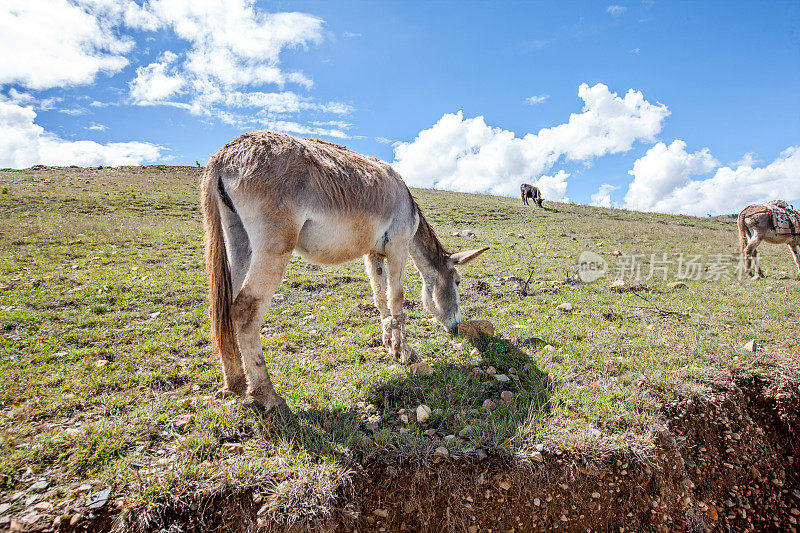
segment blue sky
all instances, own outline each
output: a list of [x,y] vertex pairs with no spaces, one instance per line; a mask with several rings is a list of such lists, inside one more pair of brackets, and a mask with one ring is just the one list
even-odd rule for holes
[[513,195],[521,181],[537,182],[549,198],[649,210],[697,214],[734,212],[751,203],[778,197],[800,201],[800,5],[796,2],[288,2],[153,0],[145,3],[126,0],[43,0],[35,3],[13,0],[0,16],[0,55],[17,58],[0,66],[0,167],[36,164],[204,163],[216,149],[245,130],[268,128],[327,139],[394,163],[411,185]]

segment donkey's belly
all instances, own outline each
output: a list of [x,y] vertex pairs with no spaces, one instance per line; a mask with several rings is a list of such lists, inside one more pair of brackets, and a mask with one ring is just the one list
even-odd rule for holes
[[295,253],[307,261],[317,264],[337,264],[352,260],[374,251],[379,242],[382,231],[375,219],[361,217],[337,218],[328,217],[320,219],[310,219],[305,222],[298,236],[298,242],[295,248]]

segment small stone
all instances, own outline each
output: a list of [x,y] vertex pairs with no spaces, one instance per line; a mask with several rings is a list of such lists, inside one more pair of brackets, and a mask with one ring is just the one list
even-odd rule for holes
[[110,487],[94,493],[87,497],[86,502],[86,506],[94,510],[99,509],[106,505],[109,499],[111,493],[111,489]]
[[365,429],[368,431],[375,431],[377,430],[379,426],[378,422],[374,421],[370,421],[370,422],[365,423]]
[[599,499],[601,497],[600,493],[596,492],[594,492],[591,494],[591,498],[594,499]]
[[495,336],[495,329],[492,323],[486,320],[471,320],[469,321],[463,321],[458,324],[458,334],[471,338],[479,338],[482,336]]
[[754,340],[752,340],[750,341],[744,345],[743,349],[746,351],[753,353],[761,349],[761,345]]
[[669,287],[675,289],[682,288],[686,288],[687,286],[686,282],[680,281],[677,281],[669,283]]
[[71,517],[69,522],[71,526],[75,526],[79,523],[82,518],[82,513],[76,513]]
[[244,448],[243,444],[239,443],[225,443],[222,445],[222,449],[225,454],[232,455],[238,455],[244,453]]
[[39,480],[31,485],[28,490],[31,491],[36,492],[40,492],[48,488],[49,484],[46,480]]
[[563,312],[567,313],[572,311],[573,310],[573,306],[570,302],[565,302],[557,306],[557,309]]
[[53,504],[49,502],[44,501],[36,503],[33,507],[33,509],[40,512],[48,512],[52,510],[53,506]]
[[473,348],[470,352],[470,356],[475,357],[479,357],[481,356],[481,352],[476,348]]
[[508,374],[511,375],[517,374],[517,370],[514,367],[510,367],[508,371]]
[[510,378],[505,374],[495,374],[494,376],[495,380],[502,383],[509,382]]
[[490,410],[496,407],[496,406],[495,402],[490,399],[485,399],[482,405],[482,409],[486,410]]
[[501,399],[507,403],[511,403],[512,402],[514,398],[514,394],[510,391],[502,391],[501,394]]
[[365,435],[364,437],[363,435],[359,441],[359,445],[362,447],[367,447],[371,446],[373,442],[371,438]]
[[427,437],[433,437],[436,435],[437,431],[436,429],[432,428],[431,428],[424,431],[423,430],[423,435]]
[[611,289],[621,289],[625,287],[625,281],[622,279],[617,279],[610,284]]
[[556,351],[555,347],[549,344],[548,344],[544,346],[544,350],[551,353]]
[[531,459],[535,461],[535,462],[542,463],[544,462],[544,458],[542,452],[538,451],[535,451],[531,453]]
[[388,511],[384,509],[375,509],[373,512],[374,515],[380,518],[385,519],[388,517]]
[[533,502],[536,507],[539,507],[541,504],[541,502],[539,498],[534,498]]
[[495,367],[491,366],[489,366],[486,370],[486,374],[490,375],[494,375],[496,374],[496,370]]
[[511,483],[507,481],[503,481],[498,484],[498,486],[499,488],[505,491],[508,491],[511,487]]
[[410,368],[413,375],[428,376],[432,375],[434,372],[434,368],[427,363],[423,362],[418,362],[411,364]]
[[443,459],[447,459],[449,456],[449,452],[447,448],[443,446],[439,446],[441,447],[437,447],[434,453],[435,456],[440,458]]
[[149,314],[150,318],[154,319],[160,316],[161,312],[154,312]]
[[485,460],[488,456],[487,452],[482,448],[480,448],[475,451],[475,455],[477,459],[481,461]]
[[92,485],[84,483],[85,484],[81,484],[76,490],[80,492],[84,492],[88,491],[92,489]]
[[0,515],[4,514],[11,508],[11,504],[7,503],[3,503],[1,504],[0,505]]
[[431,408],[424,404],[420,404],[416,409],[417,421],[421,423],[426,422],[430,418],[431,414]]
[[451,442],[456,439],[456,436],[453,434],[449,434],[444,437],[444,441],[447,442]]
[[452,232],[451,235],[453,237],[458,237],[460,236],[460,232]]
[[194,415],[188,413],[175,416],[169,420],[169,423],[176,427],[184,426],[190,423],[194,419]]
[[473,435],[475,431],[474,432],[474,428],[470,425],[466,425],[460,432],[459,430],[459,437],[463,439],[467,439]]
[[109,363],[109,361],[104,359],[99,359],[101,360],[97,360],[94,365],[97,368],[102,368],[108,365]]

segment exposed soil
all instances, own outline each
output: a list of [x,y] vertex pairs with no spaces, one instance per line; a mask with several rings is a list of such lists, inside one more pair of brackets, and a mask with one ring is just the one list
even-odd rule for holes
[[[664,429],[652,435],[655,455],[643,461],[621,453],[593,459],[589,465],[585,454],[545,450],[541,462],[534,459],[509,461],[490,458],[478,462],[448,461],[426,466],[372,464],[352,473],[330,500],[311,493],[303,505],[291,497],[259,515],[259,510],[268,508],[251,489],[188,498],[181,496],[166,498],[154,507],[62,525],[60,530],[207,531],[490,531],[494,532],[552,530],[575,531],[796,531],[800,513],[800,387],[797,381],[771,381],[755,376],[740,376],[736,385],[720,388],[704,399],[684,398],[663,403]],[[291,514],[308,517],[292,524],[280,521],[281,505],[291,506]]]

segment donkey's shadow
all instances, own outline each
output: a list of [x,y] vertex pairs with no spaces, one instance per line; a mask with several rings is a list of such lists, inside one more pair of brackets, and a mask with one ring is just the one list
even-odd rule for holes
[[[533,417],[547,416],[552,386],[548,375],[538,367],[528,354],[515,343],[501,337],[484,337],[470,342],[480,353],[480,359],[467,362],[432,362],[435,372],[427,376],[412,373],[410,369],[392,377],[372,383],[364,389],[363,401],[353,406],[296,408],[294,419],[276,421],[265,416],[263,423],[264,438],[302,449],[312,455],[332,457],[345,461],[387,452],[393,455],[413,454],[442,445],[445,435],[461,435],[449,445],[455,453],[472,453],[481,448],[488,450],[496,448],[515,436],[520,428],[530,423]],[[423,422],[415,420],[419,405],[427,405],[431,410],[429,418]],[[522,346],[537,347],[525,341]]]

